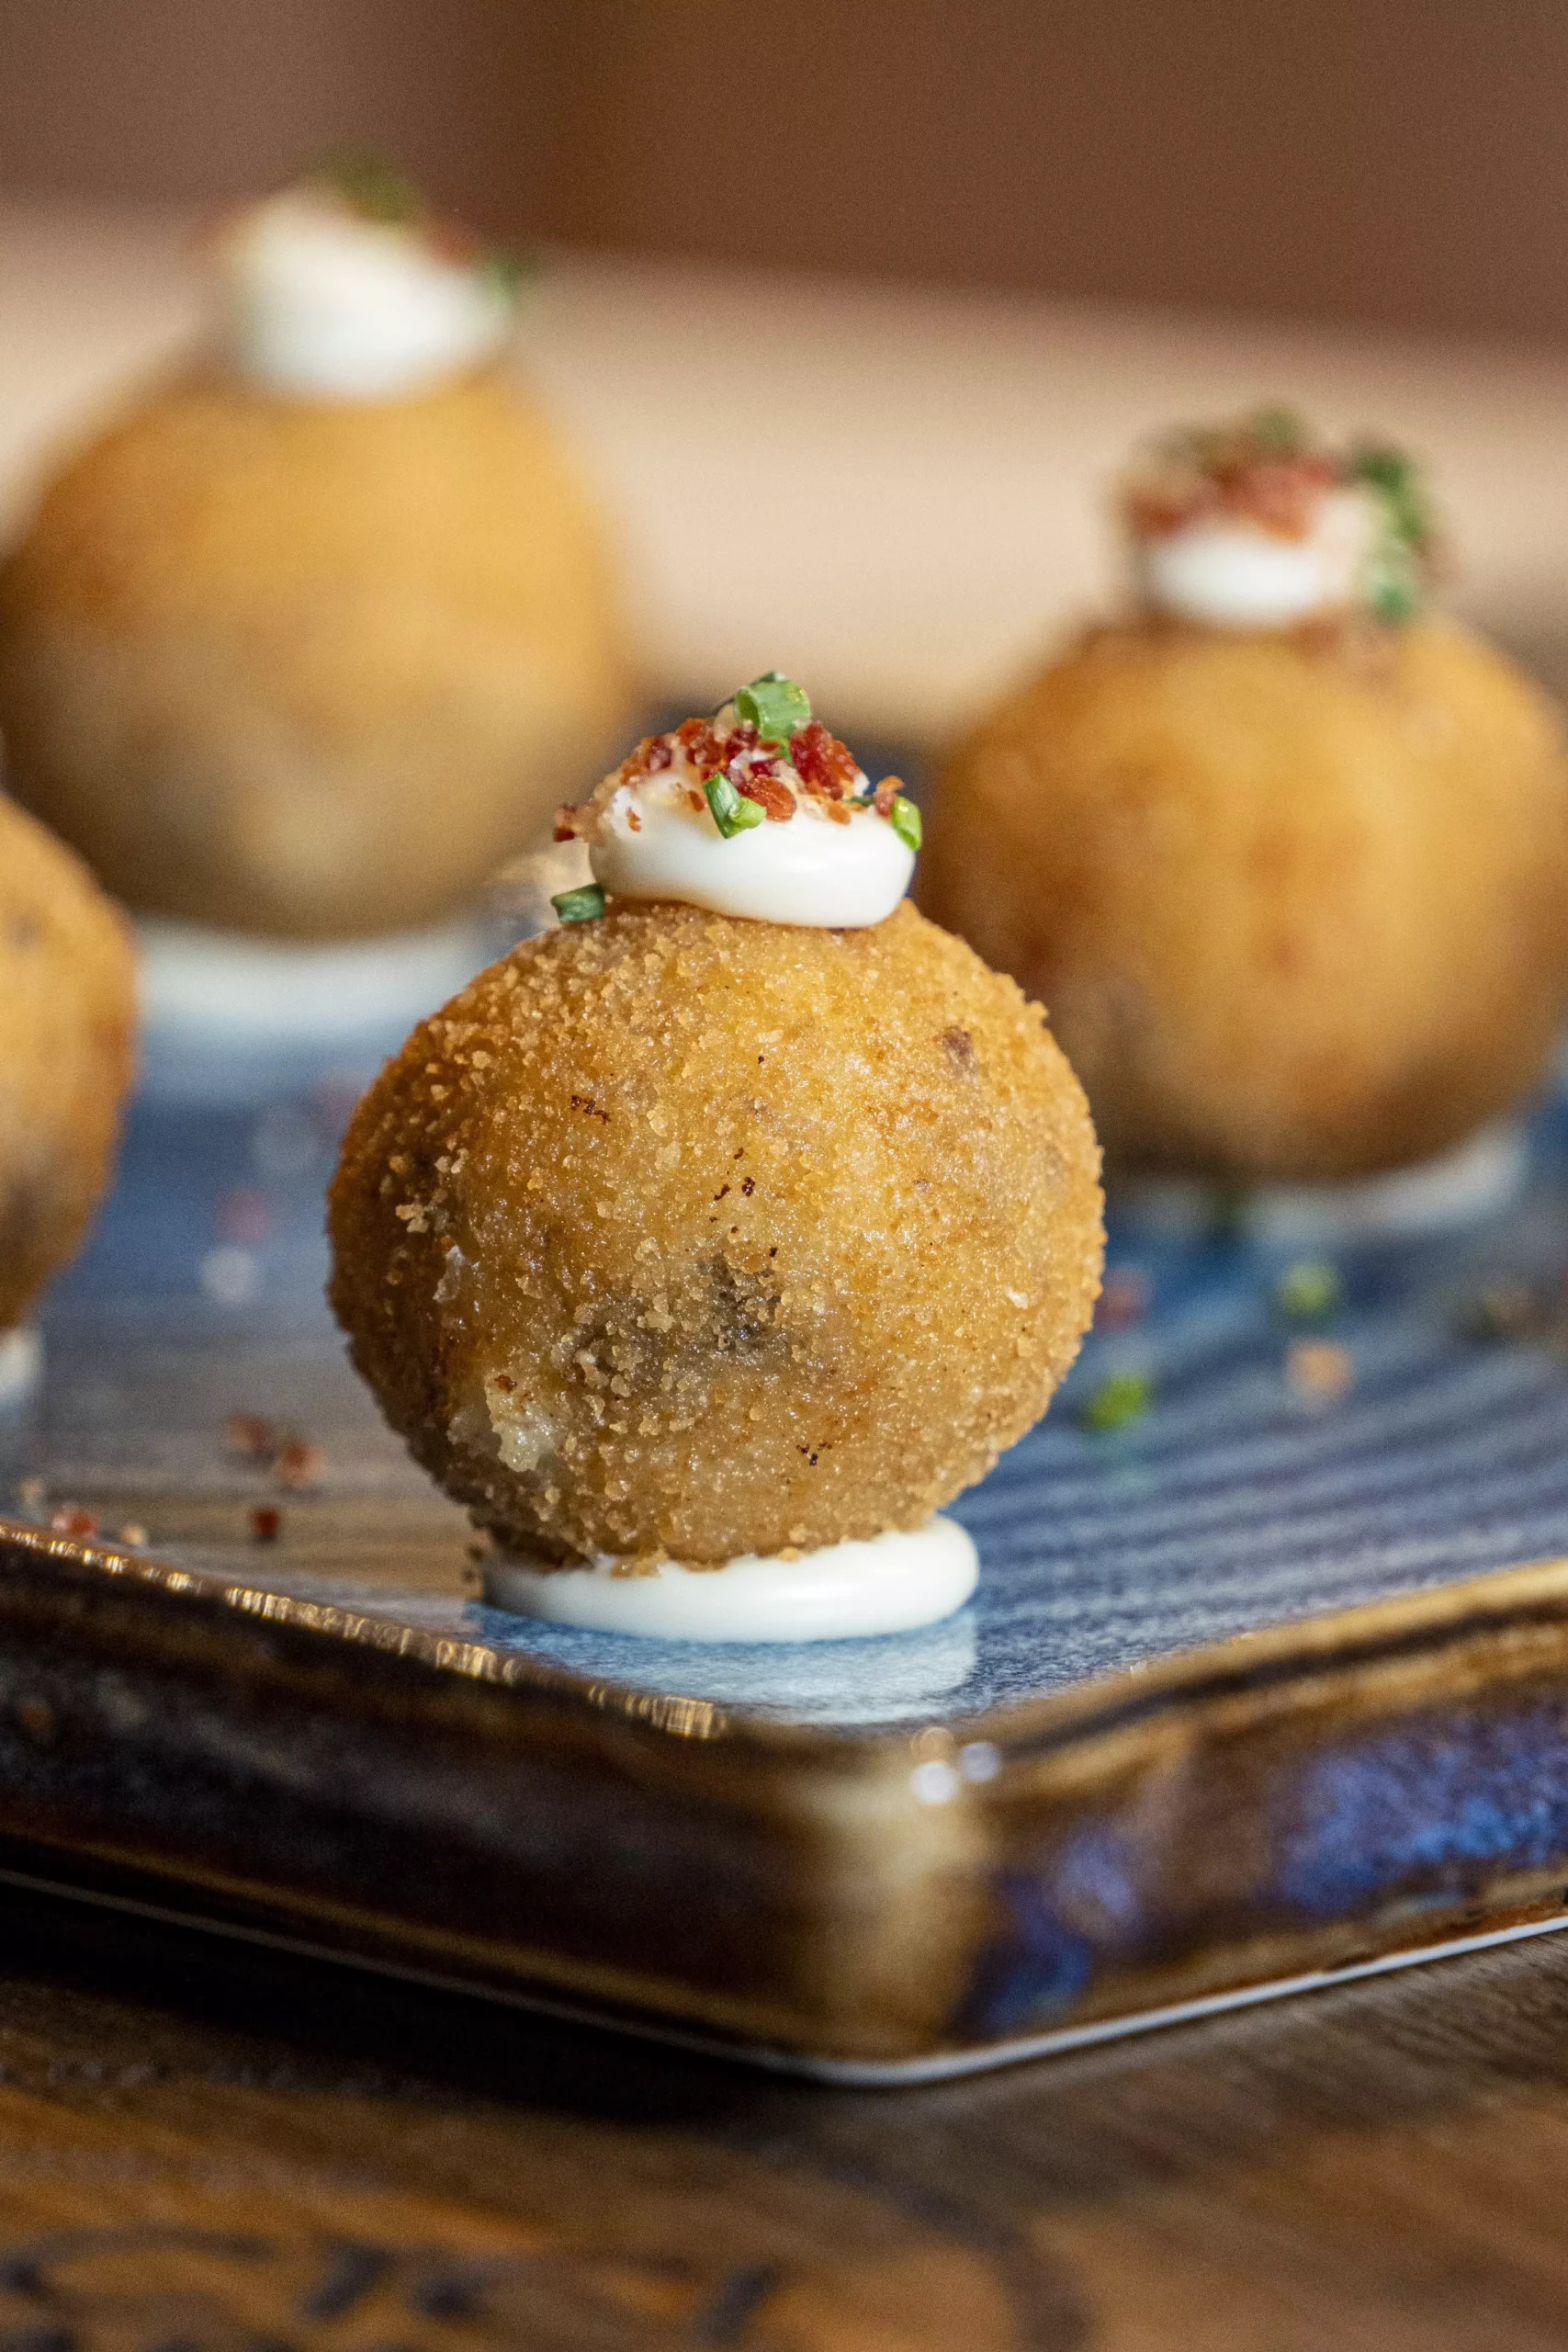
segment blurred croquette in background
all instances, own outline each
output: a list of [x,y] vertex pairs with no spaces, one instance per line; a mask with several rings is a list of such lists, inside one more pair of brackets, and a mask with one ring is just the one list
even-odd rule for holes
[[0,500],[22,513],[52,458],[186,344],[198,322],[188,246],[193,229],[344,140],[398,157],[442,211],[545,264],[522,316],[522,362],[610,526],[631,636],[654,697],[691,706],[774,662],[813,678],[824,708],[894,740],[940,737],[986,707],[1061,628],[1115,589],[1099,506],[1124,448],[1160,422],[1292,396],[1341,433],[1381,420],[1440,469],[1466,554],[1455,606],[1559,680],[1568,670],[1568,470],[1557,459],[1568,298],[1555,228],[1568,197],[1568,20],[1552,13],[1339,0],[1286,15],[1232,1],[1170,11],[1148,0],[1036,8],[1026,0],[688,0],[548,9],[538,0],[96,0],[91,7],[0,5],[0,296],[11,330],[0,372]]

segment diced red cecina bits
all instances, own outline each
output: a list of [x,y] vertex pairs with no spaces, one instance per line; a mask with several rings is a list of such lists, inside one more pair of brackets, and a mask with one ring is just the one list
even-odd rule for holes
[[629,830],[634,832],[639,832],[643,829],[641,815],[634,806],[626,809],[626,822]]
[[876,813],[886,819],[891,819],[892,800],[903,791],[902,780],[895,775],[885,778],[877,786],[874,796],[873,804]]
[[635,784],[644,776],[662,771],[671,765],[674,755],[671,737],[663,735],[643,738],[617,772],[622,784]]
[[829,733],[821,722],[814,719],[792,737],[789,748],[791,763],[807,790],[829,799],[840,799],[854,787],[860,772],[854,758],[842,742]]
[[829,820],[846,827],[851,821],[851,813],[848,808],[840,801],[829,800],[826,806],[826,813]]
[[707,806],[704,794],[694,787],[688,786],[687,791],[688,804],[695,813],[702,813]]
[[1213,471],[1177,471],[1164,481],[1156,477],[1134,485],[1127,496],[1127,512],[1134,529],[1144,537],[1163,537],[1201,518],[1224,515],[1250,521],[1279,537],[1300,539],[1310,530],[1320,497],[1340,480],[1340,468],[1332,457],[1317,452],[1293,458],[1251,458],[1217,466]]
[[561,804],[557,810],[554,830],[554,839],[557,843],[570,842],[577,837],[578,810],[574,804]]
[[69,1502],[60,1504],[51,1510],[48,1522],[51,1531],[75,1538],[90,1538],[97,1532],[97,1522],[95,1516],[80,1506]]
[[730,739],[716,730],[709,720],[691,718],[675,729],[675,740],[689,764],[705,776],[726,765],[730,755]]
[[281,1531],[281,1513],[275,1506],[259,1506],[253,1509],[248,1516],[252,1540],[263,1544],[276,1542]]
[[1204,511],[1213,511],[1218,503],[1212,485],[1206,481],[1176,487],[1137,486],[1127,494],[1126,512],[1132,529],[1139,537],[1156,538],[1171,536]]
[[781,778],[751,767],[733,778],[737,792],[762,807],[767,820],[780,822],[791,820],[795,811],[795,795]]
[[1216,479],[1220,500],[1225,512],[1245,516],[1276,535],[1294,538],[1305,537],[1323,492],[1336,481],[1337,469],[1331,460],[1321,457],[1303,457],[1291,459],[1264,460],[1226,469]]

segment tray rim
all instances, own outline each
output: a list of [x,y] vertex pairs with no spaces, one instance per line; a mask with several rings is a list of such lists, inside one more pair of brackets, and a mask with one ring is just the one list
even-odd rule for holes
[[1055,1691],[993,1709],[949,1715],[934,1704],[926,1720],[856,1728],[838,1727],[589,1676],[547,1658],[400,1623],[390,1601],[386,1610],[310,1600],[209,1568],[182,1566],[151,1551],[69,1535],[0,1513],[0,1566],[10,1550],[106,1583],[117,1579],[246,1621],[314,1636],[333,1646],[401,1657],[445,1676],[554,1699],[595,1716],[611,1715],[681,1740],[723,1741],[766,1755],[863,1758],[869,1752],[915,1747],[949,1724],[996,1747],[1001,1766],[1045,1756],[1169,1711],[1269,1686],[1279,1688],[1439,1649],[1466,1634],[1504,1623],[1568,1620],[1568,1555],[1505,1565],[1477,1574],[1254,1629],[1089,1677]]
[[925,2087],[1045,2058],[1058,2057],[1371,1978],[1568,1930],[1568,1910],[1418,1943],[1334,1968],[1320,1969],[989,2044],[901,2061],[846,2060],[690,2030],[655,2018],[418,1966],[155,1899],[15,1867],[0,1859],[0,1885],[176,1928],[456,1996],[486,2002],[582,2029],[618,2034],[710,2059],[832,2088],[893,2090]]
[[[50,1658],[81,1694],[107,1664],[186,1690],[218,1722],[225,1702],[340,1730],[394,1772],[457,1770],[465,1825],[472,1792],[527,1805],[563,1756],[582,1760],[590,1783],[571,1819],[579,1856],[615,1831],[615,1773],[649,1791],[657,1820],[690,1822],[704,1855],[682,1896],[658,1846],[659,1920],[699,1885],[719,1899],[762,1869],[773,1909],[753,1932],[814,1939],[762,1962],[750,1945],[737,1976],[682,1973],[679,1944],[581,1944],[551,1922],[569,1880],[540,1878],[526,1845],[474,1846],[480,1868],[519,1872],[512,1907],[463,1908],[433,1914],[354,1861],[342,1881],[254,1856],[231,1807],[224,1855],[208,1865],[185,1822],[176,1764],[151,1814],[114,1798],[84,1811],[64,1780],[43,1811],[0,1769],[0,1840],[50,1855],[34,1884],[90,1902],[94,1873],[151,1889],[130,1906],[184,1927],[239,1936],[848,2086],[936,2081],[1567,1925],[1568,1849],[1547,1867],[1498,1857],[1422,1907],[1390,1883],[1315,1920],[1212,1927],[1196,1946],[1158,1946],[1025,2018],[966,2005],[995,1939],[994,1899],[1012,1857],[1045,1850],[1097,1806],[1135,1820],[1137,1789],[1179,1757],[1197,1769],[1188,1823],[1203,1819],[1202,1759],[1333,1755],[1337,1741],[1484,1701],[1504,1710],[1544,1688],[1568,1722],[1568,1557],[1523,1565],[1232,1637],[987,1714],[859,1731],[782,1720],[592,1679],[539,1658],[91,1540],[0,1517],[0,1659],[25,1674]],[[378,1786],[366,1821],[370,1836],[422,1837],[419,1810]],[[113,1750],[88,1710],[65,1744],[77,1758]],[[14,1689],[0,1718],[13,1753],[28,1715]],[[288,1776],[268,1764],[252,1785],[289,1804]],[[982,1777],[961,1770],[970,1739],[990,1748]]]

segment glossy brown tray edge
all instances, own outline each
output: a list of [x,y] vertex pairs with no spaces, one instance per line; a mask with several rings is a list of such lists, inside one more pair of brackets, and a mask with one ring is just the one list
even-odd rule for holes
[[0,1840],[0,1888],[84,1905],[204,1939],[230,1939],[311,1963],[343,1966],[447,1996],[496,2003],[563,2024],[604,2030],[713,2058],[843,2087],[876,2089],[919,2086],[1091,2048],[1097,2045],[1567,1929],[1568,1910],[1502,1911],[1488,1927],[1463,1935],[1433,1937],[1332,1968],[1235,1986],[1159,2007],[1127,2012],[981,2046],[940,2049],[927,2055],[884,2061],[839,2058],[682,2029],[635,2009],[563,1998],[525,1985],[454,1973],[269,1926],[264,1914],[239,1905],[221,1915],[189,1899],[186,1890],[124,1871],[62,1872],[83,1860]]
[[[741,1716],[706,1702],[588,1682],[537,1661],[11,1522],[0,1522],[0,1831],[57,1856],[51,1881],[109,1868],[174,1890],[179,1914],[307,1945],[855,2079],[947,2071],[1173,2014],[1551,1923],[1562,1906],[1568,1852],[1495,1853],[1427,1883],[1384,1884],[1331,1916],[1299,1918],[1276,1898],[1253,1817],[1262,1798],[1361,1740],[1504,1738],[1568,1713],[1568,1562],[1544,1563],[1242,1638],[981,1720],[859,1737]],[[1082,1984],[1044,1979],[1029,1906],[1061,1903],[1062,1860],[1087,1833],[1134,1841],[1147,1865],[1138,1937],[1099,1952]],[[298,1826],[305,1858],[246,1836],[259,1815]],[[200,1782],[199,1823],[183,1799]]]

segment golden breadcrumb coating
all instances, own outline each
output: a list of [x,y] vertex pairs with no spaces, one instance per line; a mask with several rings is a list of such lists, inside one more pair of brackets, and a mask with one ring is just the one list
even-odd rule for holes
[[107,1185],[122,1100],[132,1073],[135,1003],[133,962],[127,927],[74,856],[12,803],[0,795],[0,1331],[17,1324],[47,1278],[73,1253]]
[[331,938],[417,925],[457,905],[505,855],[545,837],[555,802],[601,769],[625,722],[628,682],[600,530],[547,424],[506,374],[492,368],[416,396],[377,401],[281,400],[220,375],[189,377],[153,395],[83,450],[53,481],[0,575],[0,709],[17,795],[86,855],[107,885],[139,910],[251,932]]
[[1546,695],[1501,653],[1453,624],[1428,619],[1397,630],[1235,635],[1154,623],[1090,631],[983,723],[952,757],[937,801],[917,890],[920,905],[1051,1004],[1054,1027],[1089,1093],[1109,1167],[1248,1181],[1344,1178],[1425,1159],[1509,1106],[1539,1080],[1568,1000],[1568,776],[1559,718]]
[[705,1565],[915,1526],[983,1473],[1038,1417],[1075,1356],[1098,1293],[1102,1245],[1097,1148],[1083,1096],[1038,1007],[906,904],[878,926],[839,933],[748,922],[661,903],[631,906],[523,944],[415,1033],[357,1108],[329,1201],[335,1265],[330,1294],[358,1367],[420,1460],[502,1539],[556,1558],[604,1552]]

